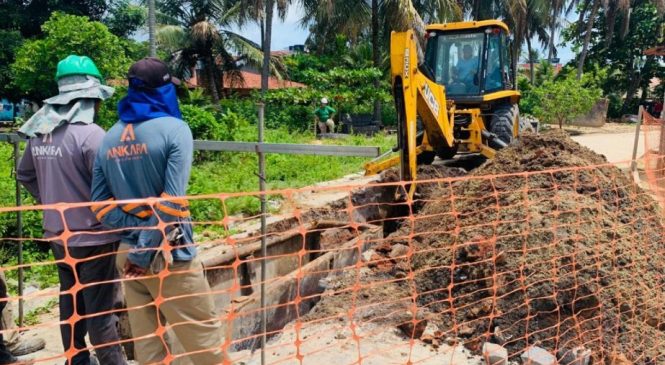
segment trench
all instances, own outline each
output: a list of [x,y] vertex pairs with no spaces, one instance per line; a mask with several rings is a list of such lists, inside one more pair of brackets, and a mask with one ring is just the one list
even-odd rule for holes
[[[266,285],[267,332],[272,335],[277,334],[289,323],[308,313],[319,302],[328,282],[345,271],[355,269],[362,259],[362,254],[384,237],[397,229],[402,219],[410,213],[407,204],[395,204],[395,187],[383,186],[362,189],[353,196],[354,204],[358,209],[353,212],[353,220],[359,224],[353,226],[343,220],[325,220],[315,211],[310,222],[303,223],[284,221],[269,226],[269,236],[267,240]],[[237,246],[225,246],[204,255],[206,275],[212,289],[216,306],[221,315],[231,314],[226,334],[232,337],[231,352],[260,347],[261,329],[260,283],[262,258],[260,241],[257,236],[254,241]]]

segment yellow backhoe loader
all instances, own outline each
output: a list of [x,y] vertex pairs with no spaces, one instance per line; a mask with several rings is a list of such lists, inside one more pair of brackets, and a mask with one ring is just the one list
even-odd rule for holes
[[508,145],[524,131],[534,129],[530,123],[520,120],[518,105],[521,95],[516,89],[509,29],[503,22],[495,20],[430,25],[426,28],[424,36],[424,56],[421,47],[421,40],[413,30],[392,33],[390,54],[393,94],[398,116],[398,145],[394,150],[398,155],[390,157],[390,153],[366,164],[366,174],[371,175],[400,164],[402,181],[416,180],[417,165],[422,164],[431,164],[437,155],[443,159],[450,159],[460,153],[478,153],[492,159],[496,150]]

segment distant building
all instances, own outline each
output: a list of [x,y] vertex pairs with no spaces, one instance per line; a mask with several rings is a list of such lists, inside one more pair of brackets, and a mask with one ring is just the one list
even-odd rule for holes
[[[240,71],[240,78],[232,77],[228,74],[223,75],[223,95],[235,94],[241,96],[249,96],[254,91],[261,89],[261,74],[256,70],[247,66]],[[308,85],[292,81],[279,79],[275,77],[269,77],[269,90],[289,88],[306,88]],[[201,86],[196,72],[192,72],[194,76],[185,82],[189,88]]]
[[288,47],[288,50],[294,53],[303,53],[307,52],[305,45],[293,45]]

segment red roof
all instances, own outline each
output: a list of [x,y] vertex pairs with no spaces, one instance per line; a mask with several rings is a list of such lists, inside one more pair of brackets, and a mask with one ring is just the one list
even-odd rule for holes
[[[226,75],[224,75],[224,87],[228,89],[241,90],[246,90],[261,89],[261,76],[260,74],[248,71],[241,71],[243,83],[238,85],[238,82],[231,79]],[[293,88],[304,88],[308,86],[301,83],[285,80],[281,80],[275,77],[269,77],[269,89],[274,90],[274,89]]]

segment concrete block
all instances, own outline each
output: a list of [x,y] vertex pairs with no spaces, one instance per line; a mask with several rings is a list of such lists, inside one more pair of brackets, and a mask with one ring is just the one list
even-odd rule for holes
[[484,358],[487,365],[506,365],[508,361],[508,353],[507,349],[500,345],[492,343],[487,342],[483,344],[482,351],[483,358]]
[[535,346],[530,346],[521,356],[523,365],[557,365],[557,358],[546,350],[542,348]]
[[580,346],[581,347],[576,347],[571,350],[567,350],[563,349],[559,351],[560,365],[589,365],[591,358],[591,350],[585,348]]

